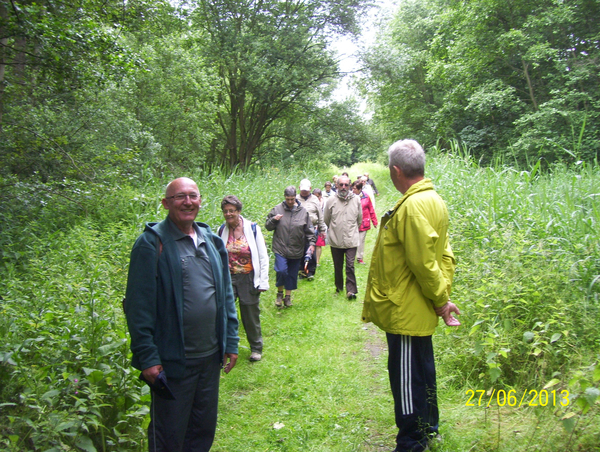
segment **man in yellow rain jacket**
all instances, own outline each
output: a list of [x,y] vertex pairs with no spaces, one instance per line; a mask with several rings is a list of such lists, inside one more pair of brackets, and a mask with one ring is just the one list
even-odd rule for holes
[[425,155],[421,146],[414,140],[402,140],[393,144],[388,150],[390,175],[395,187],[404,195],[383,218],[371,262],[362,315],[363,322],[372,322],[386,332],[389,353],[388,367],[395,408],[395,419],[399,430],[396,441],[396,451],[424,451],[431,438],[438,434],[438,415],[432,335],[438,323],[438,316],[449,316],[453,312],[460,313],[455,305],[449,301],[455,261],[448,239],[448,213],[445,203],[435,191],[431,179],[424,179]]

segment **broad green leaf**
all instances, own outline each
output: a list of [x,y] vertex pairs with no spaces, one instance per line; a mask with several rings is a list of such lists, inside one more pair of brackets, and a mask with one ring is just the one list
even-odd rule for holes
[[585,390],[583,397],[584,396],[589,405],[593,405],[598,397],[600,396],[600,390],[594,387],[590,387]]
[[561,421],[563,426],[568,433],[572,432],[574,428],[576,419],[573,417],[577,414],[573,412],[570,412],[566,414],[566,415],[562,417]]
[[126,339],[121,339],[102,346],[98,348],[98,354],[101,356],[105,356],[113,352],[119,348],[121,346],[126,343]]
[[532,342],[535,336],[536,335],[532,332],[525,332],[523,335],[523,341],[527,343],[528,343]]
[[550,380],[543,388],[544,389],[546,389],[556,385],[556,384],[560,383],[560,380],[555,378],[555,379]]
[[489,374],[492,382],[494,382],[500,377],[502,373],[500,369],[496,367],[494,368],[490,368],[489,370]]
[[55,389],[46,392],[40,397],[44,400],[49,401],[54,397],[61,393],[59,392],[61,391]]
[[82,449],[87,452],[97,452],[97,450],[93,444],[92,440],[89,437],[85,436],[80,436],[75,442],[76,446]]

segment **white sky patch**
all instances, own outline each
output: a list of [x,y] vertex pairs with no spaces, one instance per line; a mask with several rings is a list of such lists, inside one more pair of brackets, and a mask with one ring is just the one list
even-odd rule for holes
[[340,37],[332,42],[332,47],[338,54],[340,71],[345,74],[337,89],[333,93],[333,100],[340,101],[354,97],[360,102],[362,115],[370,116],[366,109],[366,100],[360,97],[359,93],[354,90],[351,84],[353,77],[362,77],[362,64],[359,60],[359,52],[364,49],[369,48],[375,41],[379,23],[383,18],[390,17],[397,7],[397,3],[393,0],[373,0],[374,5],[364,17],[362,23],[362,33],[356,41],[348,37]]

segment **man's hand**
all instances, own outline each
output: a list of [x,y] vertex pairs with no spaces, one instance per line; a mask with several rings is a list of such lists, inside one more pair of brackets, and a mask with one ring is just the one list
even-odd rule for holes
[[451,314],[456,313],[457,315],[461,315],[460,311],[454,303],[449,301],[444,305],[435,309],[436,314],[444,319],[445,323],[449,326],[460,326],[460,322]]
[[163,369],[162,365],[156,365],[151,367],[150,367],[143,370],[142,373],[145,379],[154,384],[154,383],[156,379],[159,374]]
[[273,220],[278,221],[283,217],[283,214],[278,214],[274,216],[273,219]]
[[239,355],[235,354],[226,353],[224,359],[224,372],[227,374],[232,370],[236,363],[238,356]]

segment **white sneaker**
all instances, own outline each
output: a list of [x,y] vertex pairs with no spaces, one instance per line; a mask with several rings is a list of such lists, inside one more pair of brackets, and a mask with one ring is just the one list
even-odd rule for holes
[[252,352],[249,359],[254,362],[255,361],[260,361],[262,357],[260,353],[256,352]]

